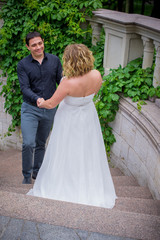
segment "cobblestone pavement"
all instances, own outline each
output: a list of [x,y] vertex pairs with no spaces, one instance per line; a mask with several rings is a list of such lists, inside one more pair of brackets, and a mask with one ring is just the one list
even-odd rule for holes
[[56,226],[48,224],[41,223],[19,219],[4,216],[0,216],[0,239],[3,240],[131,240],[131,238],[116,237],[116,236],[107,235],[79,230],[80,229],[73,229],[60,226]]

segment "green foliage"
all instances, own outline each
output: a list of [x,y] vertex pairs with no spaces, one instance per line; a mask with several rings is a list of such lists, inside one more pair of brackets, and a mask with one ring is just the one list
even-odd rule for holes
[[92,11],[98,8],[102,8],[101,0],[85,0],[87,1],[79,0],[46,0],[42,1],[38,0],[27,0],[23,1],[19,0],[8,0],[4,6],[0,15],[0,18],[3,18],[4,24],[0,31],[0,50],[1,56],[0,67],[3,71],[3,76],[7,76],[7,84],[3,86],[0,94],[4,96],[5,100],[5,109],[12,117],[12,123],[8,130],[8,136],[15,128],[15,126],[20,126],[20,109],[22,101],[22,96],[17,75],[17,65],[20,60],[29,54],[29,53],[25,45],[25,36],[31,31],[39,31],[43,36],[45,44],[45,51],[57,55],[61,58],[65,47],[69,44],[75,42],[79,42],[91,46],[91,27],[81,28],[81,24],[85,24],[85,16],[87,15],[92,16]]
[[104,75],[103,61],[104,53],[104,49],[105,35],[103,27],[100,35],[100,40],[101,41],[97,42],[96,46],[91,46],[91,48],[90,48],[93,53],[95,60],[94,67],[100,71],[102,76]]
[[118,0],[102,0],[103,8],[105,9],[116,10],[118,6]]

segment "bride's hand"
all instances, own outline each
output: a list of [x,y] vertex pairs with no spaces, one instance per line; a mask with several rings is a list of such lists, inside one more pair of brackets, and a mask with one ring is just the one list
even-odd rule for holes
[[43,105],[45,101],[43,98],[38,98],[37,101],[37,105],[39,108],[43,108],[45,106]]

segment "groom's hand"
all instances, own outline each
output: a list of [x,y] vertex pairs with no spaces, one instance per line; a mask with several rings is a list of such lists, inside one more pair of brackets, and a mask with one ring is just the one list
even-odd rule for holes
[[42,106],[41,105],[45,100],[42,98],[38,98],[37,101],[37,105],[40,109]]

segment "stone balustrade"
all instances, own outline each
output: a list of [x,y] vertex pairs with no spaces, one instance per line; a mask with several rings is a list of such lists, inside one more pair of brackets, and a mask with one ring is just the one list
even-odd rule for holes
[[92,29],[92,43],[94,46],[99,39],[102,27],[104,28],[105,32],[104,64],[105,74],[108,74],[110,70],[116,68],[120,65],[124,68],[130,61],[143,56],[143,68],[151,67],[153,62],[154,49],[156,52],[156,57],[153,83],[154,87],[160,86],[160,19],[153,18],[136,14],[130,14],[114,11],[103,9],[101,9],[93,12],[94,16],[91,18],[87,18],[91,25]]
[[[113,130],[116,140],[111,149],[111,161],[114,165],[119,167],[126,175],[132,175],[136,178],[140,185],[149,187],[150,190],[155,198],[160,199],[160,177],[159,179],[160,169],[160,108],[155,104],[147,100],[147,105],[143,106],[141,112],[138,111],[135,103],[128,99],[122,97],[120,101],[120,108],[113,123],[109,123]],[[93,18],[87,18],[91,25],[92,29],[92,44],[95,45],[100,38],[100,34],[103,26],[105,33],[105,37],[104,58],[103,65],[105,70],[105,74],[109,74],[110,70],[120,66],[125,67],[127,63],[139,57],[143,57],[143,68],[151,67],[153,63],[154,50],[156,52],[156,56],[153,83],[154,87],[160,86],[160,20],[158,19],[140,15],[123,13],[115,11],[101,9],[94,12]]]
[[114,121],[110,125],[116,138],[116,142],[112,145],[111,150],[111,161],[113,165],[118,167],[127,175],[133,175],[137,179],[138,183],[142,186],[148,187],[152,193],[153,197],[160,200],[160,109],[154,102],[146,101],[147,104],[143,106],[141,112],[138,111],[136,104],[129,98],[125,98],[121,97],[120,103],[119,110]]

